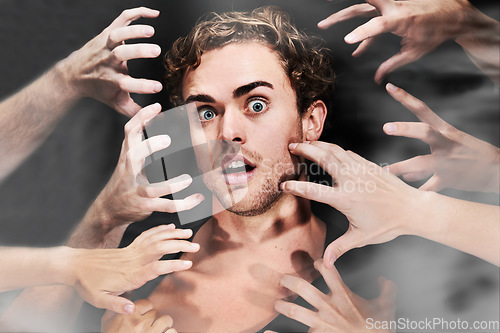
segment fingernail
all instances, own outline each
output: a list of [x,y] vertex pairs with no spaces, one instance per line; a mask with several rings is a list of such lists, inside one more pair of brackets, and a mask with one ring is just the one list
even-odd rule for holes
[[280,185],[280,189],[283,191],[286,191],[286,182],[282,182]]
[[199,249],[200,247],[201,246],[197,243],[191,243],[190,246],[194,249]]
[[162,84],[158,82],[156,82],[155,84],[154,82],[153,90],[156,92],[160,92],[163,88]]
[[195,200],[199,202],[203,201],[205,198],[202,194],[198,194],[195,196]]
[[157,56],[161,53],[161,49],[160,46],[156,45],[153,45],[150,51],[150,53],[151,55],[156,57]]
[[384,166],[383,169],[388,172],[390,172],[390,167],[388,166]]
[[153,27],[149,26],[148,26],[144,28],[144,33],[146,36],[150,36],[154,35],[155,31]]
[[354,43],[356,41],[356,37],[355,35],[351,33],[351,34],[346,35],[344,39],[346,41],[344,42],[350,43]]
[[296,148],[298,144],[296,143],[292,143],[290,144],[289,145],[289,149],[292,150]]
[[179,176],[178,180],[181,182],[185,182],[190,181],[192,180],[191,176],[187,174],[182,174],[184,175]]
[[166,135],[160,135],[160,140],[162,145],[170,145],[171,141],[171,140],[170,136]]
[[186,261],[182,261],[183,265],[189,267],[193,266],[192,265],[192,261],[184,260]]
[[166,225],[166,227],[168,230],[175,229],[175,224],[173,223],[169,223],[171,224]]
[[393,92],[397,91],[398,88],[394,85],[391,83],[387,83],[386,88],[389,91]]
[[319,22],[318,22],[317,26],[319,27],[317,28],[325,28],[323,27],[327,24],[326,23],[325,21],[327,20],[323,20]]
[[396,125],[392,123],[386,123],[383,128],[384,130],[387,134],[391,134],[395,133],[396,129]]
[[133,313],[135,308],[134,305],[128,304],[126,305],[125,305],[124,309],[125,313],[131,314]]
[[192,234],[192,230],[190,229],[183,229],[183,234],[187,236],[190,236]]

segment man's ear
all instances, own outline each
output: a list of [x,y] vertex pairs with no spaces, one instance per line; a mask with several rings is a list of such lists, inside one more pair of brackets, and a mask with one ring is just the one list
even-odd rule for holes
[[312,103],[302,118],[303,129],[304,137],[306,141],[317,141],[319,138],[323,130],[325,121],[326,120],[327,110],[326,106],[323,101],[317,100]]

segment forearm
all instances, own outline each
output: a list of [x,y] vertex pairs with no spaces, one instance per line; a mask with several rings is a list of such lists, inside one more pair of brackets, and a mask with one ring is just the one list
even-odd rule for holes
[[466,21],[463,25],[465,28],[463,33],[458,36],[455,40],[466,52],[471,59],[476,65],[480,69],[494,81],[498,86],[500,83],[500,22],[489,17],[470,5],[470,9],[467,16]]
[[63,71],[63,66],[61,61],[40,77],[17,93],[0,103],[0,152],[3,156],[0,160],[0,182],[13,170],[43,142],[66,112],[78,98],[76,91],[68,84]]
[[109,208],[105,205],[106,200],[102,198],[103,193],[101,193],[88,210],[82,220],[75,229],[66,244],[68,246],[75,248],[117,248],[128,225],[116,222],[114,217],[108,212]]
[[66,247],[56,247],[47,249],[33,249],[13,248],[2,251],[1,256],[0,279],[3,290],[39,285],[39,287],[32,287],[24,290],[13,302],[0,318],[0,329],[18,331],[69,331],[80,310],[82,303],[81,299],[71,286],[75,283],[75,277],[73,272],[77,251]]
[[66,247],[40,248],[0,247],[0,292],[14,289],[23,288],[39,285],[62,284],[70,284],[72,279],[70,270],[72,266],[71,260],[74,250]]
[[425,192],[425,198],[422,202],[423,206],[416,210],[416,214],[411,215],[416,217],[413,219],[410,234],[417,235],[449,246],[478,257],[494,264],[500,267],[500,212],[499,207],[495,206],[465,201],[449,197],[432,192]]

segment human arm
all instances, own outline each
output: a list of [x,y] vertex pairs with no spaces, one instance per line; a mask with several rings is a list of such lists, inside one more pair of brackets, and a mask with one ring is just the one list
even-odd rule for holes
[[407,64],[415,61],[436,48],[447,40],[453,40],[460,44],[476,65],[495,82],[500,85],[500,51],[498,46],[500,39],[500,23],[482,13],[465,0],[410,0],[406,1],[384,0],[368,0],[364,3],[354,5],[335,13],[317,24],[319,28],[326,29],[335,24],[356,17],[374,17],[366,23],[358,27],[345,37],[345,41],[350,44],[361,43],[354,52],[353,57],[361,54],[373,44],[374,38],[381,34],[389,32],[401,37],[401,49],[398,53],[382,63],[377,70],[375,76],[375,81],[379,84],[386,75]]
[[159,317],[151,302],[146,299],[142,299],[135,302],[136,307],[134,313],[126,315],[121,314],[114,315],[108,312],[103,317],[101,327],[102,333],[119,333],[123,332],[138,333],[176,333],[177,331],[172,327],[173,323],[173,319],[168,315],[164,315]]
[[402,175],[406,181],[417,181],[433,175],[420,189],[425,190],[439,191],[445,188],[452,188],[469,191],[495,192],[500,193],[500,149],[484,141],[478,139],[453,127],[435,114],[428,106],[405,91],[388,83],[387,88],[388,93],[418,117],[422,122],[402,122],[388,123],[384,125],[384,131],[390,135],[401,136],[418,139],[430,145],[431,154],[416,157],[390,165],[389,170],[397,176]]
[[381,322],[395,320],[395,313],[396,287],[393,282],[382,278],[379,278],[380,296],[372,300],[367,300],[353,293],[344,283],[335,267],[326,267],[321,258],[314,262],[314,267],[320,272],[331,291],[326,295],[301,278],[285,274],[280,281],[280,285],[286,288],[300,296],[316,309],[316,311],[307,309],[287,301],[279,300],[275,303],[275,310],[280,313],[290,318],[298,321],[310,327],[309,332],[387,332],[387,330],[379,330],[370,325],[375,321]]
[[172,200],[162,197],[180,191],[191,185],[192,178],[186,174],[161,182],[150,184],[143,172],[146,157],[156,152],[169,147],[171,141],[169,135],[159,135],[143,140],[142,136],[145,125],[161,112],[161,104],[155,103],[140,110],[125,126],[125,136],[117,165],[113,174],[108,182],[89,209],[68,240],[67,245],[73,247],[96,248],[113,248],[118,246],[125,230],[132,222],[141,221],[146,218],[154,211],[172,213],[191,209],[197,205],[205,198],[200,194],[194,194],[181,200]]
[[109,309],[118,313],[132,313],[134,306],[132,302],[122,297],[117,297],[125,292],[139,288],[148,281],[164,274],[190,268],[192,262],[177,260],[158,261],[163,255],[178,252],[195,252],[199,249],[199,245],[182,240],[192,236],[192,231],[188,229],[175,229],[174,225],[163,225],[144,232],[127,247],[122,249],[91,249],[71,248],[63,246],[52,248],[0,248],[0,292],[12,289],[24,288],[39,285],[63,284],[73,287],[85,301],[97,307]]
[[158,45],[150,44],[124,44],[128,39],[149,38],[155,33],[153,27],[146,25],[128,25],[139,17],[153,18],[159,15],[158,11],[142,7],[124,11],[114,22],[81,48],[57,63],[44,74],[15,94],[0,103],[0,151],[2,155],[0,162],[0,182],[11,172],[45,140],[60,120],[77,100],[85,96],[94,98],[108,105],[121,113],[131,117],[141,108],[130,98],[130,93],[154,94],[162,89],[161,83],[153,80],[131,78],[127,71],[127,61],[133,59],[158,57],[161,51]]
[[[142,141],[142,131],[146,123],[155,117],[161,110],[161,106],[156,103],[140,110],[125,126],[125,137],[117,166],[110,180],[89,209],[70,237],[66,245],[75,248],[112,248],[117,247],[125,229],[130,223],[144,219],[154,211],[171,212],[190,209],[198,204],[204,198],[196,193],[182,200],[172,200],[161,197],[176,192],[188,187],[192,179],[188,176],[152,184],[148,183],[142,171],[146,157],[169,146],[171,140],[167,135],[155,136]],[[51,329],[70,328],[81,306],[81,300],[72,288],[63,286],[32,287],[23,291],[6,312],[2,318],[13,325],[24,324]],[[29,323],[21,321],[26,315],[32,319]]]
[[367,245],[387,242],[401,235],[414,235],[426,238],[449,246],[476,256],[500,266],[500,216],[499,207],[495,206],[464,201],[432,192],[415,189],[377,165],[350,151],[345,151],[339,146],[322,142],[313,142],[309,144],[303,143],[289,145],[291,152],[317,163],[333,177],[335,183],[332,187],[313,183],[297,181],[287,181],[282,184],[282,189],[286,192],[315,201],[326,203],[342,212],[349,219],[349,227],[346,233],[330,244],[325,251],[324,259],[332,266],[336,259],[349,250]]

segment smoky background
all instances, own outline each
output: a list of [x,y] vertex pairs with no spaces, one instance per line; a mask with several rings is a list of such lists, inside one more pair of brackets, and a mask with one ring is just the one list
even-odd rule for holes
[[[413,115],[386,93],[383,85],[379,86],[372,81],[376,68],[399,50],[399,37],[384,34],[361,58],[349,56],[356,47],[343,43],[343,37],[367,19],[356,19],[336,25],[325,31],[319,30],[315,25],[330,14],[357,2],[353,1],[295,0],[254,1],[244,0],[132,1],[0,0],[0,99],[5,98],[25,86],[59,60],[65,57],[99,33],[126,8],[145,6],[161,10],[159,19],[138,21],[155,27],[156,35],[148,41],[161,45],[163,55],[176,38],[187,33],[201,15],[211,11],[248,10],[265,5],[277,5],[290,13],[299,29],[323,38],[334,54],[337,82],[329,117],[329,127],[322,136],[322,140],[336,143],[377,163],[391,163],[429,152],[429,146],[416,140],[385,136],[381,127],[387,121],[418,121]],[[117,162],[123,138],[123,126],[128,120],[99,102],[89,99],[84,99],[75,105],[44,144],[0,185],[0,246],[55,246],[63,243],[109,178]],[[389,243],[352,250],[339,259],[337,266],[346,284],[356,293],[365,298],[377,297],[376,277],[383,275],[398,284],[397,318],[406,317],[415,320],[438,317],[450,320],[499,320],[499,271],[497,267],[476,258],[439,244],[416,237],[403,236]],[[462,131],[499,146],[499,89],[475,67],[458,45],[448,42],[415,63],[405,66],[389,76],[389,80],[423,101],[443,119]],[[132,76],[161,80],[163,73],[162,59],[129,61],[129,69]],[[314,203],[314,212],[341,235],[347,228],[346,217],[329,207]],[[158,224],[176,221],[176,215],[155,214],[145,221],[131,225],[121,246],[125,246],[143,230]],[[441,192],[462,199],[499,205],[499,197],[495,195],[446,190]],[[139,95],[134,98],[142,106],[159,101],[165,110],[171,107],[166,91],[154,95]],[[498,21],[500,5],[492,1],[470,1],[482,11]],[[77,331],[99,331],[99,320],[81,319]],[[0,313],[16,295],[18,291],[0,294]],[[100,313],[88,308],[83,318]]]

